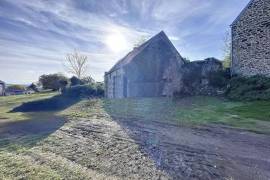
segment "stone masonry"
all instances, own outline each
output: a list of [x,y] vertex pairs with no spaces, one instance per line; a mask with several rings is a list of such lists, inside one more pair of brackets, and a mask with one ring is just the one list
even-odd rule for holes
[[232,27],[232,74],[235,75],[249,76],[256,75],[263,75],[270,76],[270,0],[251,0],[247,6],[233,23],[231,27]]

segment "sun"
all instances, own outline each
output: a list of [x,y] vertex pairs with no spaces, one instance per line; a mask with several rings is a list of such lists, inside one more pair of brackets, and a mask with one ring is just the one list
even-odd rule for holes
[[108,46],[110,50],[117,53],[122,51],[128,48],[126,47],[128,46],[127,41],[124,36],[120,33],[118,32],[114,32],[116,33],[113,33],[107,36],[106,41],[107,42],[105,42],[107,46]]

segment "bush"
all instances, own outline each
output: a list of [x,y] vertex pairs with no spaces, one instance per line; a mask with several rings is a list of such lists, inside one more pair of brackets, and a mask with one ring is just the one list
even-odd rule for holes
[[7,87],[6,91],[24,91],[26,89],[25,86],[21,85],[11,85]]
[[30,89],[36,92],[39,92],[38,86],[34,83],[33,83],[27,87],[29,88],[27,89]]
[[70,87],[66,89],[63,93],[64,96],[73,97],[100,97],[104,96],[104,89],[102,84],[100,83],[91,83],[93,84],[79,85]]
[[96,85],[96,96],[101,96],[99,97],[104,96],[104,92],[105,94],[104,89],[104,83],[100,82],[97,82]]
[[269,78],[262,76],[256,75],[258,76],[248,77],[249,78],[241,77],[234,77],[230,80],[228,89],[227,90],[226,94],[228,98],[236,100],[250,100],[248,101],[257,100],[270,100],[270,78]]
[[73,75],[70,79],[70,83],[72,83],[69,85],[74,86],[83,84],[81,80],[78,78],[74,76]]
[[227,84],[230,77],[228,76],[227,76],[226,72],[222,70],[222,71],[213,72],[209,73],[208,78],[209,78],[209,82],[211,86],[220,88],[225,87],[226,87]]
[[63,75],[61,74],[51,74],[47,75],[44,75],[40,76],[39,81],[42,85],[43,89],[50,89],[54,91],[65,88],[65,87],[68,83],[68,79]]
[[95,81],[91,76],[87,76],[81,79],[82,84],[90,84],[95,83]]

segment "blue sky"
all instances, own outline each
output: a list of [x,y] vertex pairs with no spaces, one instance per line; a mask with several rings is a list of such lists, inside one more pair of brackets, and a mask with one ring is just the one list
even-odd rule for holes
[[10,83],[18,83],[25,84],[37,81],[39,76],[43,74],[61,72],[65,73],[63,66],[66,54],[71,52],[75,49],[88,56],[89,61],[88,66],[88,75],[90,75],[99,81],[103,80],[104,72],[110,69],[113,64],[131,50],[136,42],[142,37],[150,37],[162,30],[167,34],[182,56],[187,57],[192,60],[199,60],[208,57],[213,57],[222,58],[223,54],[223,40],[226,33],[229,29],[229,26],[245,6],[249,0],[131,0],[11,0],[0,0],[0,79]]

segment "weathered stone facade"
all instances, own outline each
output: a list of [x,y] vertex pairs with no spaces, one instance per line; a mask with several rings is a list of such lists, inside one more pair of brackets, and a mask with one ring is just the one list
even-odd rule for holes
[[223,92],[222,91],[223,87],[216,87],[218,86],[212,84],[211,79],[213,76],[217,76],[217,73],[222,72],[223,70],[222,62],[214,58],[208,58],[204,60],[190,62],[185,64],[182,68],[181,71],[182,75],[183,85],[180,92],[178,93],[180,96],[187,95],[218,95]]
[[270,76],[270,0],[251,0],[247,6],[233,23],[232,26],[232,65],[231,69],[233,74],[245,76],[250,76],[259,74],[262,75]]
[[180,68],[185,62],[168,38],[163,31],[155,36],[145,43],[140,46],[141,47],[136,48],[125,57],[116,64],[109,72],[105,73],[105,93],[106,97],[111,98],[138,97],[172,96],[174,92],[178,91],[181,83],[181,79]]

